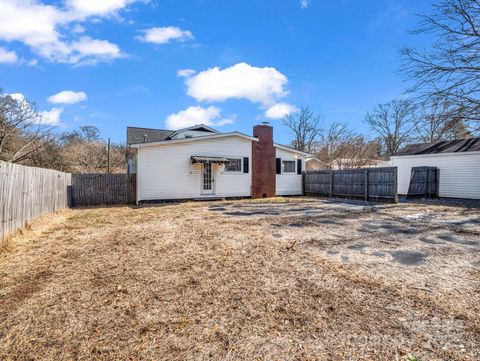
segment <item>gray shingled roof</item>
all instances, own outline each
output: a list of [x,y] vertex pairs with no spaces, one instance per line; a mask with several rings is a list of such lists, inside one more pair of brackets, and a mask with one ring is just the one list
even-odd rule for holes
[[405,147],[394,154],[394,156],[417,155],[429,154],[448,153],[470,152],[475,151],[480,151],[480,138],[471,138],[469,139],[461,139],[450,141],[443,141],[432,143],[428,143],[412,144]]
[[127,127],[127,144],[135,144],[147,142],[155,142],[162,141],[168,139],[171,135],[175,133],[175,131],[171,130],[154,129],[148,128],[131,127]]

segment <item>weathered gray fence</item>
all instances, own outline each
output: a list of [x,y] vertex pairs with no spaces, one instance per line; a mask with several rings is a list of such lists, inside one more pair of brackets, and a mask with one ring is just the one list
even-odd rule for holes
[[121,174],[72,174],[72,207],[99,205],[128,204],[132,204],[136,202],[136,179],[135,175]]
[[12,235],[20,228],[26,226],[29,222],[41,215],[59,210],[68,207],[68,189],[71,183],[71,174],[48,169],[24,166],[0,161],[0,247],[8,237]]
[[309,195],[316,195],[330,197],[360,198],[366,201],[377,201],[386,200],[398,202],[397,189],[397,167],[384,167],[382,168],[370,168],[339,170],[328,170],[306,171],[304,174],[304,194]]
[[432,167],[425,166],[421,167],[412,167],[409,188],[408,192],[407,197],[437,197],[439,188],[439,169],[436,167]]

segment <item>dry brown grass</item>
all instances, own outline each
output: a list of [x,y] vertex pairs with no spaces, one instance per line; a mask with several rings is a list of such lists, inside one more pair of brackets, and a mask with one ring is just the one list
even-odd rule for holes
[[[269,206],[269,202],[236,201],[208,203],[187,203],[134,208],[126,207],[98,208],[65,211],[38,233],[25,234],[13,240],[8,250],[0,254],[0,359],[199,360],[318,360],[385,360],[404,359],[411,354],[427,360],[474,360],[480,358],[479,269],[450,267],[450,257],[457,257],[460,262],[479,255],[477,249],[452,248],[432,258],[431,265],[405,267],[397,265],[388,258],[381,262],[371,255],[351,252],[348,263],[339,257],[352,242],[384,242],[388,250],[396,239],[394,234],[384,234],[380,228],[368,236],[354,231],[360,224],[426,211],[419,205],[387,207],[378,211],[326,209],[324,214],[302,217],[281,211],[281,215],[232,216],[228,212]],[[293,206],[323,209],[321,204],[288,200]],[[425,225],[423,236],[444,230],[430,223]],[[437,208],[440,214],[460,215],[460,210],[448,208]],[[465,228],[471,239],[480,240],[475,229]],[[342,221],[342,226],[321,222],[332,219]],[[270,205],[282,207],[281,198]]]

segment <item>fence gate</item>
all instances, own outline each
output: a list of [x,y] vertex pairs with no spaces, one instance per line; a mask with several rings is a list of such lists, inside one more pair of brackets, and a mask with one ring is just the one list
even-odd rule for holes
[[72,190],[71,195],[73,207],[83,206],[100,205],[125,204],[134,204],[136,201],[136,174],[72,174]]
[[412,167],[411,171],[411,175],[409,187],[407,197],[437,197],[439,188],[439,169],[436,167],[430,167],[424,166],[422,167]]

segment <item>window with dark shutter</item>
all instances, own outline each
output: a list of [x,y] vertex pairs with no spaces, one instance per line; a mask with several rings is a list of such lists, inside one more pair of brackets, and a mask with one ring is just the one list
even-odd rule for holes
[[296,172],[295,166],[296,168],[295,161],[293,160],[282,160],[282,174],[288,173],[292,173],[295,174]]
[[281,169],[282,165],[281,158],[276,158],[276,174],[281,174]]
[[229,158],[227,163],[225,163],[225,172],[241,172],[241,158]]
[[248,157],[244,157],[243,160],[243,172],[245,173],[249,173],[249,159]]
[[302,161],[301,159],[297,159],[297,174],[300,174],[298,175],[302,174]]

